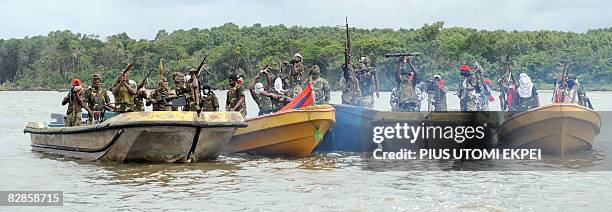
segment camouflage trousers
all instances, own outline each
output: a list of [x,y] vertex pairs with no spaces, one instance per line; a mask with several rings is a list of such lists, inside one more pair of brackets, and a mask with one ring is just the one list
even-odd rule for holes
[[81,126],[82,124],[81,113],[78,113],[74,112],[64,117],[64,126],[66,127]]
[[373,108],[374,106],[374,99],[373,95],[370,95],[366,96],[362,96],[362,103],[361,101],[362,106],[370,108]]
[[477,107],[477,96],[475,95],[469,95],[465,97],[462,97],[466,99],[462,99],[460,102],[461,111],[476,111]]

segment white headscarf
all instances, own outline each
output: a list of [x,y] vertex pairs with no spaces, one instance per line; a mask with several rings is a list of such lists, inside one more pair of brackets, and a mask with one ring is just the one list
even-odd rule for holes
[[521,98],[527,98],[531,97],[532,93],[533,84],[531,81],[530,77],[525,73],[521,73],[520,75],[519,84],[518,93]]
[[259,95],[263,90],[264,92],[264,88],[263,84],[258,82],[258,83],[255,84],[254,88],[254,92]]
[[276,78],[274,82],[274,89],[278,92],[282,92],[283,90],[283,83],[281,78],[279,77],[280,78]]

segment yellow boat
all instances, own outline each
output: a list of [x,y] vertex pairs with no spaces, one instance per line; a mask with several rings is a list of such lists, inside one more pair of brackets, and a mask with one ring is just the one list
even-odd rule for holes
[[89,126],[67,127],[57,127],[40,122],[29,122],[23,133],[30,133],[32,150],[47,153],[87,160],[94,160],[120,162],[194,162],[216,158],[238,127],[247,127],[242,117],[238,112],[205,112],[198,115],[194,112],[164,111],[157,111],[153,112],[135,112],[119,114],[99,124]]
[[591,149],[596,135],[600,133],[601,119],[599,114],[588,108],[574,104],[561,103],[544,106],[532,109],[518,114],[510,118],[503,123],[501,127],[500,134],[501,139],[505,147],[513,148],[536,149],[541,149],[543,153],[561,155],[559,154],[569,153]]
[[225,151],[229,153],[240,152],[250,152],[258,154],[290,156],[295,157],[304,157],[309,156],[315,147],[319,144],[319,140],[315,136],[317,129],[320,133],[320,140],[324,135],[335,123],[335,109],[329,105],[319,105],[317,106],[311,106],[298,109],[289,110],[247,119],[248,127],[239,129],[236,132],[229,142]]

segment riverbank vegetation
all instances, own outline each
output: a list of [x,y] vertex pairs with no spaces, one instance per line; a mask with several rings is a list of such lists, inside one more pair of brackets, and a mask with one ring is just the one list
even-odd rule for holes
[[[65,89],[72,78],[79,78],[88,84],[94,72],[101,75],[108,87],[127,63],[135,63],[131,78],[140,81],[148,68],[157,68],[160,59],[164,59],[166,73],[197,66],[204,55],[208,55],[206,65],[213,75],[202,76],[207,82],[218,88],[224,86],[228,75],[233,71],[245,75],[249,78],[265,65],[277,70],[281,61],[290,59],[293,54],[298,52],[304,56],[306,66],[319,65],[322,74],[337,90],[341,85],[341,65],[343,58],[344,29],[337,27],[262,26],[258,24],[251,26],[240,27],[230,22],[222,26],[205,29],[180,30],[172,32],[160,30],[153,40],[130,38],[125,32],[104,38],[67,31],[54,31],[45,36],[36,36],[17,39],[0,39],[0,90]],[[478,62],[484,67],[486,76],[495,81],[499,75],[499,69],[510,63],[513,73],[526,72],[543,88],[552,87],[552,79],[560,73],[562,68],[559,63],[571,62],[570,73],[578,78],[582,86],[592,90],[612,90],[612,28],[590,30],[584,33],[549,31],[487,31],[458,27],[444,28],[442,21],[413,29],[351,29],[353,63],[361,56],[370,56],[378,69],[383,90],[389,90],[395,86],[393,74],[398,58],[383,58],[384,53],[399,52],[420,52],[424,54],[415,59],[415,63],[426,78],[439,73],[451,88],[455,88],[459,80],[458,68],[460,64]],[[148,84],[152,88],[159,77],[155,73]]]

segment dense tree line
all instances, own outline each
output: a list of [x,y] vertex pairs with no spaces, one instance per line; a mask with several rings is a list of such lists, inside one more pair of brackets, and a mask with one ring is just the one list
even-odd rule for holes
[[[262,26],[258,24],[248,27],[239,27],[231,22],[222,26],[206,29],[179,30],[169,33],[161,29],[153,40],[136,40],[123,33],[101,39],[95,35],[88,35],[66,31],[54,31],[45,36],[26,37],[21,39],[0,39],[0,89],[53,89],[66,88],[71,78],[80,78],[87,83],[93,73],[100,73],[108,86],[127,63],[133,62],[136,66],[131,75],[133,79],[140,80],[145,70],[157,67],[160,59],[164,59],[166,73],[197,66],[204,55],[208,55],[207,68],[212,72],[212,76],[203,76],[207,82],[218,87],[226,84],[226,78],[233,71],[250,77],[265,65],[277,70],[282,60],[288,60],[293,54],[298,52],[304,56],[306,65],[319,65],[323,74],[337,89],[340,85],[340,69],[343,58],[344,29],[337,27]],[[612,77],[612,28],[590,30],[585,33],[550,31],[487,31],[458,27],[444,28],[441,21],[415,29],[352,29],[352,51],[355,64],[359,56],[370,56],[379,70],[383,89],[388,90],[394,86],[393,75],[397,58],[384,58],[383,54],[393,52],[423,52],[414,62],[426,78],[438,73],[453,87],[458,81],[458,66],[462,63],[472,63],[477,61],[484,66],[487,78],[496,79],[502,67],[509,64],[515,73],[526,72],[542,87],[550,87],[551,79],[560,72],[562,62],[572,63],[570,73],[577,76],[583,86],[592,89],[610,89]],[[150,81],[150,87],[160,76],[153,76]]]

